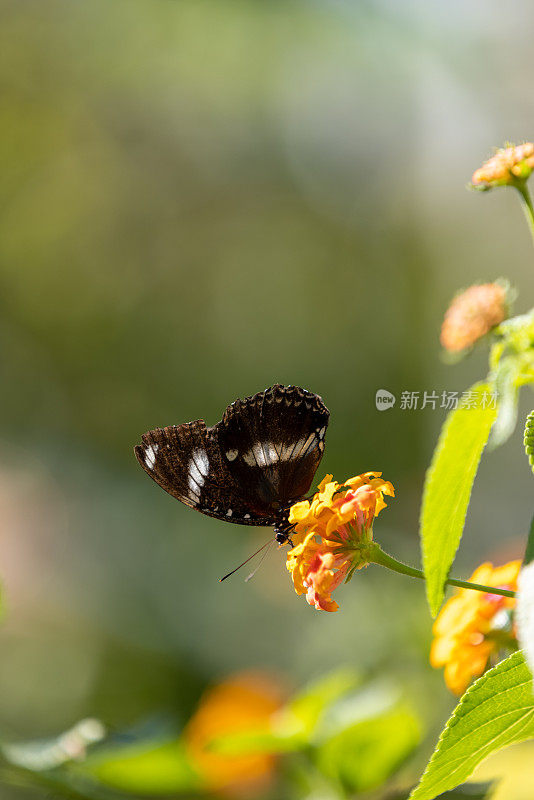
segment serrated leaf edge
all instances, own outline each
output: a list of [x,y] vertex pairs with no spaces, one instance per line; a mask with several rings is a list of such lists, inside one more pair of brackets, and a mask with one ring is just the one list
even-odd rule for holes
[[[518,651],[504,661],[498,664],[486,673],[474,683],[469,688],[463,696],[445,726],[439,737],[432,755],[417,785],[410,795],[408,800],[417,800],[417,791],[422,784],[425,777],[429,772],[433,764],[439,753],[440,745],[445,741],[451,730],[460,720],[464,721],[472,711],[478,710],[486,703],[494,700],[495,696],[502,695],[509,691],[514,690],[531,683],[530,679],[496,693],[480,703],[476,703],[459,718],[458,715],[460,709],[468,703],[474,692],[482,687],[487,681],[493,677],[498,669],[500,675],[504,675],[510,671],[519,669],[527,665],[522,651]],[[450,762],[449,762],[436,770],[436,774],[445,768],[452,776],[458,767],[449,772]],[[533,702],[532,712],[525,721],[526,724],[530,723],[534,712],[534,695]],[[504,714],[494,718],[483,724],[489,724],[511,712],[505,712]],[[521,656],[522,660],[519,664],[513,663],[506,663]],[[496,741],[504,733],[509,733],[509,728],[490,741]],[[466,760],[466,756],[453,758],[453,762],[461,759],[462,763]],[[473,752],[472,756],[491,743],[489,741],[481,748]],[[467,733],[457,742],[459,743],[471,734]],[[440,793],[450,789],[436,789]],[[521,711],[521,709],[514,709],[515,713]],[[466,781],[464,777],[460,782]],[[478,762],[477,766],[483,762]],[[435,785],[439,782],[435,780]],[[434,798],[438,796],[434,794]]]

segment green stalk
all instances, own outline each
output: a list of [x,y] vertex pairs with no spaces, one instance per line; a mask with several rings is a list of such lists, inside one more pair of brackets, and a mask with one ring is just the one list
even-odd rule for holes
[[531,196],[526,184],[526,181],[519,181],[513,184],[520,194],[523,209],[531,234],[534,243],[534,208],[532,202]]
[[[383,566],[398,573],[425,580],[425,575],[421,570],[411,567],[401,562],[384,552],[378,544],[374,543],[370,546],[369,553],[369,561]],[[478,584],[460,580],[453,578],[446,579],[446,584],[487,593],[513,598],[515,597],[515,592],[510,590]]]

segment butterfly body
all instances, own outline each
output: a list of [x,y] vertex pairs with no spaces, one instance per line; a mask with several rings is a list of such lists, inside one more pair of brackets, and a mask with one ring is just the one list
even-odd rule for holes
[[163,489],[186,505],[209,516],[242,525],[274,526],[277,540],[282,543],[288,540],[291,527],[288,521],[288,510],[293,503],[303,498],[308,491],[322,456],[329,412],[319,396],[301,388],[277,384],[264,391],[234,402],[226,410],[220,422],[208,428],[203,420],[153,430],[143,435],[141,445],[136,446],[135,453],[140,465]]

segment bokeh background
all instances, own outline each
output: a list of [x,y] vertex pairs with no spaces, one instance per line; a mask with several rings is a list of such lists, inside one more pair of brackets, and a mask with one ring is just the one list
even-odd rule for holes
[[[178,504],[147,479],[134,460],[132,447],[146,429],[203,417],[212,425],[230,401],[278,382],[300,384],[322,395],[332,414],[320,478],[328,470],[338,478],[380,468],[398,492],[375,526],[377,535],[396,556],[418,562],[417,524],[423,476],[446,412],[440,409],[376,411],[375,391],[461,391],[486,372],[485,348],[454,368],[440,361],[438,334],[443,310],[458,287],[504,274],[519,289],[518,311],[532,305],[533,253],[517,200],[511,192],[469,193],[465,188],[472,172],[503,141],[533,139],[533,8],[529,2],[466,2],[181,0],[3,0],[0,7],[0,382],[0,571],[6,595],[0,661],[0,722],[2,738],[21,739],[52,734],[91,714],[119,730],[163,711],[186,719],[206,684],[236,670],[262,667],[293,687],[345,663],[369,674],[390,673],[423,701],[429,738],[420,767],[453,701],[427,663],[431,626],[422,585],[372,567],[339,592],[340,613],[320,615],[295,596],[277,551],[246,586],[238,575],[221,586],[217,579],[264,541],[269,534],[209,520]],[[505,447],[484,458],[455,572],[465,576],[485,557],[501,562],[519,554],[532,509],[532,484],[518,433]],[[26,792],[2,788],[2,797],[26,798]]]

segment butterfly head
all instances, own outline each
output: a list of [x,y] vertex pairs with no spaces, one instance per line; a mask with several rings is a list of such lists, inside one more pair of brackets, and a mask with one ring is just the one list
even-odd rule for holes
[[291,538],[291,534],[295,527],[295,525],[290,523],[288,519],[290,506],[288,506],[279,513],[277,521],[274,527],[274,533],[275,541],[281,546],[289,543],[292,548],[294,545]]

